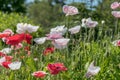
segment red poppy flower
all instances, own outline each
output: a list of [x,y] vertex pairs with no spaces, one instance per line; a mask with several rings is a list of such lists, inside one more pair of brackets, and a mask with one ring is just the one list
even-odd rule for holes
[[26,51],[30,51],[30,46],[25,46],[24,49]]
[[31,43],[32,36],[29,34],[24,34],[24,39],[28,44],[32,44]]
[[52,64],[48,64],[47,69],[49,70],[51,74],[55,75],[62,71],[66,71],[67,69],[64,65],[63,63],[54,63]]
[[31,74],[37,78],[41,78],[45,77],[45,76],[47,73],[43,71],[38,71]]
[[44,55],[48,55],[49,53],[53,53],[55,50],[55,48],[53,47],[48,47],[50,48],[46,48],[43,53]]
[[10,61],[14,58],[12,56],[5,56],[6,61]]
[[14,45],[18,45],[20,43],[24,40],[24,34],[17,34],[12,36],[11,36],[6,39],[6,44]]
[[5,33],[0,33],[0,38],[8,37],[10,35]]
[[3,57],[7,55],[2,52],[0,52],[0,56]]
[[32,36],[30,34],[26,34],[22,33],[24,34],[18,34],[11,36],[6,39],[6,44],[14,45],[18,45],[20,43],[24,40],[29,44],[31,43]]
[[8,68],[10,67],[8,65],[12,62],[6,62],[8,61],[2,63],[2,65],[3,67]]

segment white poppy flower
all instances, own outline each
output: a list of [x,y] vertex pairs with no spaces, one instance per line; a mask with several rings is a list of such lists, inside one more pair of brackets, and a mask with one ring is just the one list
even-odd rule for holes
[[34,41],[38,44],[42,44],[46,41],[46,37],[42,37],[40,38],[35,38]]
[[96,66],[94,66],[94,61],[89,65],[86,75],[87,79],[88,78],[97,74],[98,74],[99,70],[100,72],[100,67]]
[[3,65],[1,64],[7,60],[5,59],[7,58],[4,57],[0,58],[0,65]]
[[99,23],[96,21],[92,21],[91,18],[85,19],[84,17],[82,20],[82,27],[88,27],[90,28],[97,27],[95,26]]
[[5,53],[3,54],[7,54],[11,53],[11,50],[13,49],[9,48],[5,48],[0,51],[1,52]]
[[63,35],[66,33],[67,29],[67,27],[66,29],[64,25],[62,26],[58,26],[54,28],[53,27],[50,31],[50,34],[55,33],[61,33]]
[[16,32],[19,33],[19,34],[28,32],[29,33],[36,32],[38,30],[39,26],[33,26],[30,24],[24,23],[26,24],[20,23],[17,24],[17,28]]
[[71,27],[68,31],[72,32],[71,33],[71,34],[75,34],[79,32],[80,28],[80,25],[76,26],[72,28]]
[[57,39],[52,42],[55,48],[59,49],[63,49],[66,48],[68,43],[70,39],[63,38],[61,39]]
[[13,62],[9,64],[8,65],[11,70],[16,70],[20,69],[21,65],[21,62],[15,61],[17,62]]
[[82,25],[80,26],[85,27],[86,27],[86,26],[85,22],[86,24],[86,19],[84,18],[80,21],[82,21]]
[[66,16],[70,15],[74,15],[79,13],[77,8],[73,6],[64,5],[63,7],[63,11],[66,15]]

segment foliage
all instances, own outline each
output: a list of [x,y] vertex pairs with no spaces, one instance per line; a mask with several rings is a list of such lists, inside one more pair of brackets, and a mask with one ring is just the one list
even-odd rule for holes
[[[116,47],[111,44],[111,38],[105,35],[100,42],[98,39],[95,43],[93,39],[91,42],[87,41],[87,38],[91,35],[86,35],[84,41],[82,41],[82,37],[79,37],[79,39],[76,39],[71,36],[71,38],[70,36],[71,41],[66,49],[62,50],[57,50],[53,53],[46,56],[43,55],[43,50],[49,45],[48,43],[41,45],[31,45],[31,55],[29,56],[28,57],[27,52],[22,49],[21,49],[19,54],[14,54],[13,51],[10,55],[14,56],[15,58],[15,60],[20,60],[22,61],[22,65],[20,69],[16,71],[14,71],[1,67],[1,73],[0,75],[2,76],[0,79],[16,80],[26,79],[29,80],[39,80],[31,75],[31,73],[38,70],[43,70],[49,73],[45,66],[47,66],[48,63],[60,62],[64,63],[68,70],[64,72],[62,72],[54,76],[47,74],[44,80],[57,80],[55,79],[64,80],[77,80],[81,79],[83,80],[87,80],[86,76],[85,78],[85,72],[86,74],[88,64],[89,64],[94,60],[96,64],[97,65],[101,67],[100,73],[97,74],[97,75],[90,78],[92,80],[99,80],[103,79],[104,80],[106,79],[113,80],[113,79],[118,80],[120,75],[119,73],[120,65],[119,61],[120,59],[120,54],[119,56],[120,51],[119,47]],[[39,60],[35,61],[34,62],[34,58],[36,58]],[[4,74],[7,74],[11,76],[7,76]],[[80,35],[81,31],[80,33],[77,33]]]
[[[28,10],[28,16],[35,22],[33,23],[40,24],[41,24],[42,27],[46,29],[47,32],[48,30],[49,29],[54,26],[54,27],[58,25],[58,24],[61,25],[65,25],[65,21],[68,19],[64,16],[66,15],[62,12],[62,5],[59,3],[57,3],[51,6],[48,2],[44,1],[39,2],[35,3],[29,5]],[[72,17],[71,15],[70,17],[71,21],[69,22],[71,26],[73,26],[71,23],[75,21],[75,20],[79,20],[76,22],[80,23],[80,21],[82,18],[82,16],[88,17],[88,14],[86,14],[90,11],[87,9],[86,10],[85,4],[81,3],[74,3],[69,5],[74,5],[76,8],[77,6],[80,12],[80,14],[77,14],[79,15]]]
[[6,29],[7,28],[13,29],[15,32],[17,23],[22,23],[20,22],[27,23],[32,23],[32,21],[27,18],[28,17],[21,15],[23,14],[13,13],[8,14],[6,13],[0,12],[0,18],[1,16],[0,21],[0,31],[2,31]]
[[[13,13],[8,14],[6,13],[0,12],[0,18],[1,16],[0,21],[0,32],[1,32],[6,29],[9,28],[13,30],[15,33],[16,31],[16,25],[19,23],[27,23],[35,25],[32,20],[30,20],[27,16],[23,16],[23,14]],[[37,37],[38,36],[42,36],[44,34],[44,30],[40,27],[38,31],[40,32],[33,34],[33,35]]]
[[4,12],[10,12],[8,13],[13,12],[20,12],[25,13],[26,10],[25,3],[26,0],[0,0],[0,10]]
[[51,27],[54,22],[58,22],[62,20],[62,16],[63,14],[62,13],[61,4],[52,5],[49,3],[45,1],[41,1],[36,3],[30,4],[30,6],[28,8],[28,15],[34,22],[34,23],[38,24],[42,24],[40,25],[47,29],[48,28],[49,30],[50,25]]
[[[37,24],[42,24],[45,30],[49,30],[47,29],[50,26],[54,27],[58,25],[65,25],[68,29],[76,25],[81,25],[81,19],[90,17],[94,20],[96,20],[100,23],[94,28],[89,28],[91,29],[85,28],[81,28],[79,33],[75,34],[71,34],[68,32],[63,36],[71,39],[66,49],[61,50],[57,49],[52,53],[47,55],[43,55],[44,50],[48,47],[53,47],[50,40],[47,40],[46,43],[38,45],[34,43],[28,45],[24,43],[22,48],[19,50],[15,50],[19,52],[16,55],[14,50],[8,55],[12,55],[14,58],[13,62],[17,60],[22,62],[22,67],[18,70],[14,71],[0,67],[1,71],[0,78],[2,80],[6,79],[7,80],[40,80],[31,75],[33,72],[38,71],[44,71],[48,73],[44,79],[45,80],[119,80],[120,72],[120,46],[114,46],[112,43],[113,40],[119,39],[119,32],[118,34],[119,29],[118,28],[117,32],[114,26],[118,25],[117,28],[120,25],[119,20],[116,24],[116,19],[110,14],[112,10],[110,8],[110,3],[113,1],[107,0],[103,0],[103,2],[96,7],[96,10],[90,10],[86,9],[85,4],[77,3],[73,3],[68,5],[73,5],[79,8],[80,13],[76,15],[72,16],[66,16],[62,13],[62,9],[61,4],[56,4],[54,7],[50,5],[46,2],[39,2],[32,4],[29,8],[29,17]],[[28,18],[21,15],[15,13],[7,14],[0,13],[0,18],[1,16],[0,23],[0,31],[2,31],[7,28],[12,28],[15,32],[16,28],[16,24],[20,22],[28,23],[32,23]],[[68,70],[64,72],[60,72],[59,74],[52,76],[49,72],[46,67],[49,63],[56,63],[54,62],[59,62],[64,63],[64,64],[68,69]],[[88,79],[84,76],[87,71],[88,65],[89,64],[93,61],[95,61],[96,66],[100,66],[101,70],[98,74]],[[41,34],[42,29],[40,29],[37,33],[33,34],[35,38],[36,37],[46,36],[45,34]],[[24,46],[25,48],[26,46],[30,46],[30,50],[31,54],[27,56],[27,51],[24,50]],[[0,43],[0,49],[4,48],[5,46],[10,47],[8,45],[4,44],[4,45]],[[103,25],[101,22],[103,19],[105,22]],[[33,60],[36,59],[37,57],[37,60]]]

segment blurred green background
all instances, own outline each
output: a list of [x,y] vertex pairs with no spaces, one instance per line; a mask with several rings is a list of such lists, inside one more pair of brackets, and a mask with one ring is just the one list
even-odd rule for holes
[[[58,25],[65,25],[66,20],[67,18],[63,12],[62,11],[62,6],[65,5],[72,5],[78,8],[79,10],[79,14],[74,16],[71,16],[69,17],[70,21],[68,22],[70,26],[78,25],[81,24],[81,20],[82,18],[86,18],[90,17],[94,20],[97,20],[99,23],[98,29],[99,28],[102,26],[101,21],[104,20],[105,22],[104,27],[104,31],[109,31],[107,32],[108,34],[110,30],[111,31],[114,33],[115,28],[116,20],[111,14],[112,9],[110,7],[111,3],[115,1],[113,0],[0,0],[0,20],[0,31],[1,31],[7,28],[11,28],[12,27],[15,31],[15,28],[16,24],[20,22],[29,23],[40,26],[43,32],[49,32],[49,29]],[[119,0],[115,0],[117,1]],[[118,24],[119,26],[119,23]]]

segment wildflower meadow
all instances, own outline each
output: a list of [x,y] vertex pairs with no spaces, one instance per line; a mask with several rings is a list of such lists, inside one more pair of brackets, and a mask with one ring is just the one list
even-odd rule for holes
[[[92,17],[86,17],[82,16],[82,19],[80,21],[76,20],[73,21],[71,17],[77,16],[81,16],[80,14],[81,12],[76,6],[70,5],[64,5],[61,7],[62,11],[61,13],[63,13],[65,17],[63,21],[65,23],[60,25],[58,21],[57,26],[54,26],[47,31],[43,34],[40,33],[41,29],[41,27],[33,24],[30,22],[31,23],[26,23],[23,21],[18,21],[18,23],[14,23],[15,27],[6,27],[1,28],[2,30],[0,33],[0,80],[119,80],[120,78],[120,41],[119,24],[120,12],[119,10],[120,6],[120,2],[113,2],[110,6],[111,11],[110,15],[115,19],[114,29],[105,29],[105,26],[106,22],[104,19],[100,21],[96,20]],[[72,25],[70,24],[74,24],[74,26]]]

